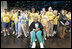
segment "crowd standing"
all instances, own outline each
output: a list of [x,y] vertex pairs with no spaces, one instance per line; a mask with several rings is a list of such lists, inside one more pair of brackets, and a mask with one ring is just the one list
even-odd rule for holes
[[[17,9],[13,9],[10,11],[9,12],[6,8],[4,12],[1,12],[1,33],[5,34],[4,35],[4,37],[8,35],[10,35],[10,30],[12,30],[12,34],[14,35],[18,35],[17,36],[18,39],[22,34],[26,37],[24,38],[27,38],[29,34],[31,39],[32,45],[31,49],[32,48],[35,48],[36,46],[35,40],[36,42],[37,38],[40,44],[40,47],[43,48],[44,48],[43,42],[43,38],[45,41],[47,38],[48,37],[52,37],[56,34],[59,33],[59,35],[60,39],[64,39],[66,32],[72,32],[70,31],[71,27],[71,12],[63,9],[60,11],[51,9],[53,8],[51,7],[49,7],[47,12],[45,8],[41,8],[43,9],[40,11],[36,11],[35,8],[32,8],[30,12],[30,10],[26,10],[22,9],[21,10]],[[58,32],[59,31],[61,32]]]

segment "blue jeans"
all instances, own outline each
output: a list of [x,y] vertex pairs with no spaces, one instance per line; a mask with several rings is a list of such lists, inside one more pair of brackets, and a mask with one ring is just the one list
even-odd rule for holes
[[36,31],[32,31],[30,32],[31,42],[35,42],[37,36],[39,43],[43,42],[42,35],[42,31],[38,30],[40,31],[34,32]]
[[15,23],[15,28],[17,34],[18,32],[18,23]]
[[70,25],[71,24],[71,20],[69,20]]
[[10,26],[10,22],[7,23],[3,22],[2,24],[3,28],[9,28]]
[[26,21],[27,26],[29,23],[29,21]]
[[[66,27],[67,32],[70,28],[71,27]],[[67,21],[70,23],[68,24],[71,24],[71,20]]]

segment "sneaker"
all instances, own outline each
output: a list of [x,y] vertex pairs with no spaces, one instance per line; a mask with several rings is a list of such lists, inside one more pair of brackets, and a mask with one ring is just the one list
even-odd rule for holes
[[45,39],[46,41],[46,38]]
[[71,32],[71,30],[68,31]]
[[4,32],[4,38],[6,36],[6,32]]
[[8,35],[10,35],[8,31],[7,34]]
[[8,35],[10,35],[9,33]]
[[17,38],[18,38],[22,35],[18,35]]
[[15,32],[14,30],[12,34],[15,34]]
[[27,35],[24,36],[27,37]]
[[27,39],[27,36],[26,37]]
[[3,33],[3,31],[0,32]]
[[37,39],[34,40],[37,41]]
[[53,31],[53,34],[56,34],[56,31]]
[[55,34],[50,35],[53,37],[54,35]]
[[40,43],[40,48],[44,48],[43,43]]
[[36,47],[36,43],[34,42],[33,41],[32,46],[31,48],[35,48]]
[[19,33],[14,34],[17,35]]

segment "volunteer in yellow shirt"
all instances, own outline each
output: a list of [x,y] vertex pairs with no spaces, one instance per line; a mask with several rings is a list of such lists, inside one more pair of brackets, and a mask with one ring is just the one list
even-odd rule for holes
[[42,9],[40,12],[40,21],[41,23],[42,15]]
[[34,18],[35,17],[36,17],[35,13],[36,15],[35,10],[35,8],[32,8],[32,12],[30,14],[29,25],[29,27],[32,22],[33,22]]
[[38,21],[40,21],[40,17],[39,12],[36,12],[35,14],[38,19]]
[[40,17],[39,13],[30,13],[29,25],[33,22],[34,18],[37,17],[38,19],[38,21],[40,21]]
[[46,13],[47,17],[48,15],[48,21],[53,20],[54,16],[53,18],[53,12],[49,11],[47,12]]
[[29,19],[30,17],[29,22],[29,26],[33,21],[33,19],[34,13],[30,13],[30,15]]
[[3,23],[4,22],[6,23],[10,22],[10,17],[11,17],[9,13],[10,12],[5,12],[7,13],[2,13],[1,19]]
[[11,25],[13,32],[12,34],[15,34],[15,23],[14,22],[15,10],[12,10],[12,14],[11,18],[12,22]]
[[29,26],[33,21],[36,16],[40,22],[40,16],[38,12],[35,12],[35,8],[32,8],[32,12],[30,13],[29,22]]
[[5,9],[5,12],[1,13],[1,20],[3,23],[4,32],[4,36],[6,36],[6,31],[9,36],[10,34],[9,33],[10,21],[11,17],[9,11],[8,13],[7,9]]
[[69,27],[66,28],[66,32],[71,32],[71,12],[68,12],[66,15],[69,23]]
[[19,34],[18,33],[18,15],[19,13],[20,15],[20,10],[18,14],[18,12],[19,11],[15,11],[14,16],[13,14],[13,19],[15,24],[15,28],[16,34],[15,35]]
[[71,20],[71,12],[68,12],[68,14],[66,14],[68,20]]
[[55,35],[57,31],[57,24],[59,16],[57,16],[58,12],[57,10],[53,10],[55,11],[53,13],[55,18],[52,20],[54,20],[53,31],[53,35]]
[[46,40],[47,32],[47,26],[48,22],[47,24],[48,20],[47,22],[48,18],[45,14],[45,12],[43,12],[41,16],[41,22],[43,26],[44,30],[43,31],[44,36],[44,40]]
[[52,7],[49,7],[47,12],[46,13],[46,14],[48,18],[48,35],[46,36],[50,37],[48,36],[53,36],[53,17],[54,19]]

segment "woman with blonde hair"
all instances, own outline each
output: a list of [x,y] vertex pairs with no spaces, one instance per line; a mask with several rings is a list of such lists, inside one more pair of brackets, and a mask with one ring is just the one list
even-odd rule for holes
[[7,35],[11,35],[9,34],[10,22],[11,18],[10,14],[6,8],[5,11],[6,12],[1,13],[1,20],[3,27],[4,31],[4,35],[5,37],[7,32]]
[[41,22],[43,26],[44,29],[43,30],[44,40],[46,40],[47,30],[47,24],[48,20],[47,22],[48,18],[45,14],[45,10],[43,7],[44,11],[44,12],[42,12],[41,18]]
[[49,7],[47,13],[46,11],[46,15],[48,18],[48,29],[47,27],[48,33],[47,31],[48,35],[46,36],[50,37],[48,36],[53,36],[53,17],[54,19],[52,7]]

